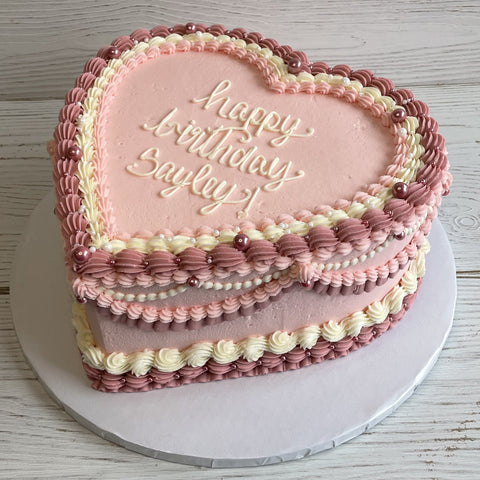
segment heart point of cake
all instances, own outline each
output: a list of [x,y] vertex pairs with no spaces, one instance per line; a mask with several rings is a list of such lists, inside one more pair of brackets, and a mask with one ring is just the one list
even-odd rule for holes
[[137,391],[293,369],[342,356],[373,340],[394,325],[411,305],[423,278],[428,233],[443,195],[448,193],[451,181],[444,140],[426,106],[407,89],[395,89],[392,81],[344,65],[328,66],[256,32],[192,23],[170,27],[160,26],[119,37],[88,61],[67,96],[48,149],[53,163],[56,204],[74,301],[74,323],[85,369],[95,388],[106,391]]

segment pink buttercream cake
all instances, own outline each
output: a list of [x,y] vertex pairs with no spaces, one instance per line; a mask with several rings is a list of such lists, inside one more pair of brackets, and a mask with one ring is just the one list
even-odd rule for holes
[[85,370],[94,388],[106,391],[142,391],[188,383],[257,375],[297,368],[344,355],[372,341],[397,322],[413,302],[423,276],[431,222],[451,182],[443,137],[438,134],[438,123],[428,115],[428,107],[405,89],[396,90],[390,80],[340,64],[332,68],[322,62],[309,62],[305,54],[252,31],[189,23],[168,28],[161,26],[119,37],[88,61],[66,98],[49,150],[54,168],[56,208],[64,243],[68,276],[74,296],[73,320]]

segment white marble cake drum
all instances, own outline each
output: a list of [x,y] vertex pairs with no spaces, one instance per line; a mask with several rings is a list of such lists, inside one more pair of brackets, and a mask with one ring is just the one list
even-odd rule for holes
[[427,257],[427,273],[417,299],[409,312],[393,329],[371,344],[345,357],[294,371],[138,393],[104,393],[93,390],[83,371],[71,321],[71,302],[66,283],[62,252],[56,220],[52,213],[54,197],[51,193],[39,205],[32,215],[22,243],[18,246],[12,283],[12,307],[16,331],[25,354],[49,395],[80,423],[101,437],[140,453],[169,461],[209,467],[229,467],[262,465],[298,459],[338,445],[370,429],[393,411],[410,396],[432,368],[445,342],[451,327],[456,296],[456,282],[453,256],[446,236],[439,222],[435,220],[430,238],[433,249]]

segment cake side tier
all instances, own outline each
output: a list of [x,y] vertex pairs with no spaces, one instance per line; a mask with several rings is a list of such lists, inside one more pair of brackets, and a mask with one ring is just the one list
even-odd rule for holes
[[[293,265],[282,270],[271,269],[267,264],[264,270],[244,276],[234,275],[203,282],[201,275],[188,277],[181,285],[171,284],[163,287],[157,286],[156,278],[138,277],[141,282],[134,282],[134,276],[92,278],[85,275],[72,279],[73,290],[76,297],[95,301],[99,309],[98,315],[103,319],[127,324],[146,331],[153,330],[160,332],[170,330],[178,331],[184,329],[195,330],[204,326],[232,320],[238,317],[251,315],[255,310],[267,307],[270,302],[277,301],[285,294],[292,298],[304,289],[311,291],[307,299],[316,294],[332,297],[341,296],[346,297],[342,303],[351,301],[348,297],[353,296],[358,297],[350,306],[355,309],[364,307],[359,299],[365,292],[370,294],[370,299],[392,285],[392,280],[415,256],[430,228],[431,223],[429,218],[415,233],[404,239],[391,241],[380,249],[372,251],[372,255],[362,255],[366,258],[332,264],[309,264]],[[303,288],[292,288],[297,283]],[[377,290],[383,285],[383,290]]]
[[[286,234],[275,244],[260,240],[251,242],[248,248],[243,252],[224,244],[216,246],[209,254],[191,246],[175,256],[164,251],[155,251],[148,255],[124,249],[115,256],[98,250],[89,261],[75,265],[69,282],[73,284],[77,279],[81,279],[80,283],[89,286],[120,287],[124,288],[139,287],[147,288],[155,285],[161,287],[184,284],[193,276],[201,282],[218,280],[236,282],[240,279],[251,280],[263,274],[283,271],[289,268],[303,269],[311,265],[311,280],[317,280],[320,271],[353,271],[375,267],[393,258],[419,234],[428,234],[431,221],[436,215],[436,207],[428,207],[424,215],[412,226],[395,234],[388,232],[386,228],[379,230],[374,243],[369,248],[365,247],[360,251],[346,248],[337,253],[331,252],[338,241],[322,229],[312,229],[311,233],[303,239],[291,234]],[[313,249],[309,251],[306,240],[311,240]]]
[[110,373],[105,369],[93,367],[83,360],[83,365],[85,372],[92,383],[92,388],[105,392],[143,392],[156,389],[176,387],[193,383],[203,383],[212,381],[254,376],[297,369],[327,360],[333,360],[353,352],[362,346],[366,346],[392,328],[401,319],[412,305],[422,284],[422,279],[418,279],[416,292],[405,296],[401,309],[397,313],[388,315],[383,322],[376,325],[362,327],[359,333],[354,337],[349,335],[338,341],[328,341],[320,338],[311,348],[303,348],[299,346],[284,354],[267,352],[257,359],[249,361],[242,359],[227,363],[220,363],[211,358],[202,366],[193,367],[187,366],[181,367],[174,371],[168,372],[152,367],[146,373],[139,375],[130,370],[124,373]]
[[[158,321],[153,324],[130,318],[126,315],[113,315],[109,310],[97,307],[89,301],[85,306],[89,323],[98,344],[108,353],[118,351],[129,353],[144,349],[177,348],[182,350],[197,342],[217,342],[226,338],[236,341],[242,340],[250,335],[260,335],[267,336],[274,331],[294,331],[307,325],[340,322],[353,312],[360,311],[366,306],[383,297],[397,285],[405,270],[401,270],[391,278],[387,278],[385,283],[367,292],[342,296],[329,294],[325,291],[318,293],[314,290],[307,290],[297,284],[291,285],[274,296],[232,312],[203,318],[199,320],[188,320],[166,324]],[[285,314],[287,304],[294,307],[299,314],[293,317]]]
[[[321,338],[330,341],[338,341],[348,335],[356,336],[362,327],[380,323],[390,314],[396,314],[401,308],[404,297],[416,291],[418,279],[424,276],[424,259],[429,247],[426,239],[415,259],[411,263],[408,269],[399,279],[395,279],[394,286],[381,295],[358,308],[349,312],[344,318],[337,320],[319,318],[319,309],[312,308],[309,318],[303,317],[294,320],[298,325],[281,325],[278,316],[282,309],[268,312],[268,318],[274,321],[273,326],[268,334],[261,334],[268,319],[253,323],[248,333],[238,332],[238,337],[229,336],[211,341],[201,341],[202,330],[193,332],[171,332],[173,346],[152,346],[157,341],[168,341],[165,333],[150,332],[142,339],[151,343],[139,345],[132,353],[123,352],[117,347],[111,354],[99,346],[98,341],[117,343],[130,341],[131,337],[135,337],[141,331],[125,326],[127,335],[122,339],[115,327],[109,339],[110,331],[101,332],[101,322],[97,323],[95,315],[87,320],[86,312],[91,315],[90,311],[83,306],[74,303],[75,325],[78,332],[77,341],[86,361],[96,368],[100,367],[109,369],[110,373],[119,373],[117,369],[125,372],[132,368],[132,362],[139,368],[146,368],[145,372],[138,370],[137,374],[144,374],[151,366],[168,371],[178,364],[193,366],[201,366],[210,358],[223,362],[236,360],[242,357],[248,360],[258,358],[265,351],[276,353],[286,353],[298,345],[307,348]],[[188,339],[189,347],[182,345],[184,341],[192,333],[193,337]],[[233,322],[224,322],[222,326],[239,323],[237,319]],[[115,323],[108,321],[104,325],[116,327]],[[211,330],[215,331],[215,327],[222,333],[219,326],[212,326]],[[318,300],[322,297],[312,297]],[[247,322],[252,320],[246,317]]]
[[194,367],[185,366],[171,372],[165,372],[153,367],[146,373],[142,375],[138,375],[131,371],[124,373],[110,373],[106,370],[93,367],[84,361],[83,366],[86,374],[91,381],[92,388],[105,392],[142,392],[156,389],[176,387],[189,384],[256,376],[302,368],[327,360],[333,360],[355,351],[362,346],[366,346],[392,328],[401,319],[414,302],[423,279],[418,279],[417,290],[413,293],[406,296],[401,309],[395,314],[388,315],[382,323],[372,326],[363,326],[356,337],[348,336],[338,341],[328,341],[320,338],[311,348],[305,349],[299,346],[285,354],[265,353],[257,360],[248,361],[243,359],[228,363],[220,363],[212,359],[208,360],[205,365]]

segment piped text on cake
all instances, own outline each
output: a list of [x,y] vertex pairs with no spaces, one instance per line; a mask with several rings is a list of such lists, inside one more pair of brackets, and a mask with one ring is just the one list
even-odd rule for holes
[[200,106],[203,110],[216,109],[216,115],[223,119],[235,122],[236,124],[202,128],[193,119],[183,124],[176,120],[177,107],[173,107],[156,123],[152,125],[145,123],[140,127],[158,138],[169,136],[176,137],[175,144],[186,148],[186,152],[194,154],[201,158],[230,168],[234,168],[243,173],[262,177],[265,183],[249,188],[241,188],[237,184],[218,179],[214,174],[214,167],[209,163],[205,163],[196,171],[187,169],[171,160],[163,159],[160,147],[149,147],[141,153],[136,161],[125,167],[128,173],[141,177],[148,177],[165,182],[168,186],[159,191],[159,196],[166,199],[185,187],[190,193],[210,201],[199,210],[200,215],[210,215],[223,205],[236,204],[243,206],[237,213],[238,218],[247,218],[250,209],[261,192],[270,193],[277,191],[286,183],[300,179],[306,175],[303,170],[291,171],[295,169],[291,160],[281,162],[279,156],[268,158],[260,153],[258,145],[253,145],[243,148],[235,148],[231,142],[248,144],[266,132],[272,136],[267,144],[274,148],[279,148],[291,139],[310,137],[314,134],[314,129],[310,128],[300,131],[301,119],[267,110],[258,106],[252,107],[245,101],[234,102],[229,96],[224,95],[232,86],[231,80],[221,80],[210,93],[203,97],[193,98],[191,102]]

